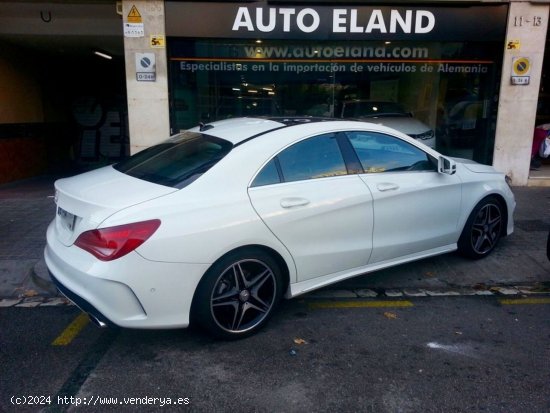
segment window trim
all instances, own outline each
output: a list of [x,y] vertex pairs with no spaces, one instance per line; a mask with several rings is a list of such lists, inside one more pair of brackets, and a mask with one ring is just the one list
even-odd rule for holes
[[279,177],[279,185],[280,183],[284,183],[286,182],[284,176],[284,175],[280,162],[278,155],[278,154],[272,158],[274,161]]
[[347,175],[361,174],[365,172],[363,167],[357,154],[350,141],[346,131],[336,133],[336,137],[341,153],[343,157],[347,172]]

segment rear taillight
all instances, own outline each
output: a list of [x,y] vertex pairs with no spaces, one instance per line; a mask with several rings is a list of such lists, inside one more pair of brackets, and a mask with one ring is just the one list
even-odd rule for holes
[[75,242],[75,245],[83,249],[103,261],[109,261],[117,259],[133,251],[145,242],[158,228],[161,222],[160,220],[149,220],[135,223],[87,231],[81,234]]

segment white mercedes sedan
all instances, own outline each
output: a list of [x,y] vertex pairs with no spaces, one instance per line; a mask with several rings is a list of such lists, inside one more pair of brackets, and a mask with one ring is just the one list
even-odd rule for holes
[[47,232],[46,263],[59,290],[91,316],[96,324],[136,328],[181,328],[195,323],[216,337],[241,338],[256,332],[267,322],[282,297],[290,298],[339,281],[384,268],[456,250],[473,259],[487,257],[502,237],[512,233],[515,201],[504,175],[487,166],[468,160],[447,158],[405,134],[383,126],[362,122],[308,118],[241,118],[206,124],[176,135],[117,164],[55,182],[57,213]]

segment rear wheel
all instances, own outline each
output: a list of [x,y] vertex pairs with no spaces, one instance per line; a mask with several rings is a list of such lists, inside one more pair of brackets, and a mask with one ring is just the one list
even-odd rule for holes
[[283,285],[281,271],[276,261],[268,254],[261,250],[253,249],[245,249],[228,254],[213,265],[207,272],[198,286],[193,305],[193,319],[209,333],[216,337],[231,339],[246,337],[258,331],[267,322],[281,298]]
[[470,258],[477,259],[487,256],[496,246],[501,237],[504,223],[504,210],[500,201],[493,197],[488,197],[478,203],[471,213],[468,219],[458,242],[458,249],[461,254]]

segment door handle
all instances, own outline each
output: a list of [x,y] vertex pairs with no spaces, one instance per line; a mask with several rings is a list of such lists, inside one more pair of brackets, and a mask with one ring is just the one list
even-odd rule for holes
[[290,198],[285,198],[281,199],[280,203],[281,207],[286,208],[290,208],[308,205],[310,202],[308,199],[296,197],[288,197]]
[[386,182],[387,183],[378,183],[377,185],[377,189],[382,192],[386,191],[395,190],[399,189],[399,185],[398,185],[394,183],[390,183]]

